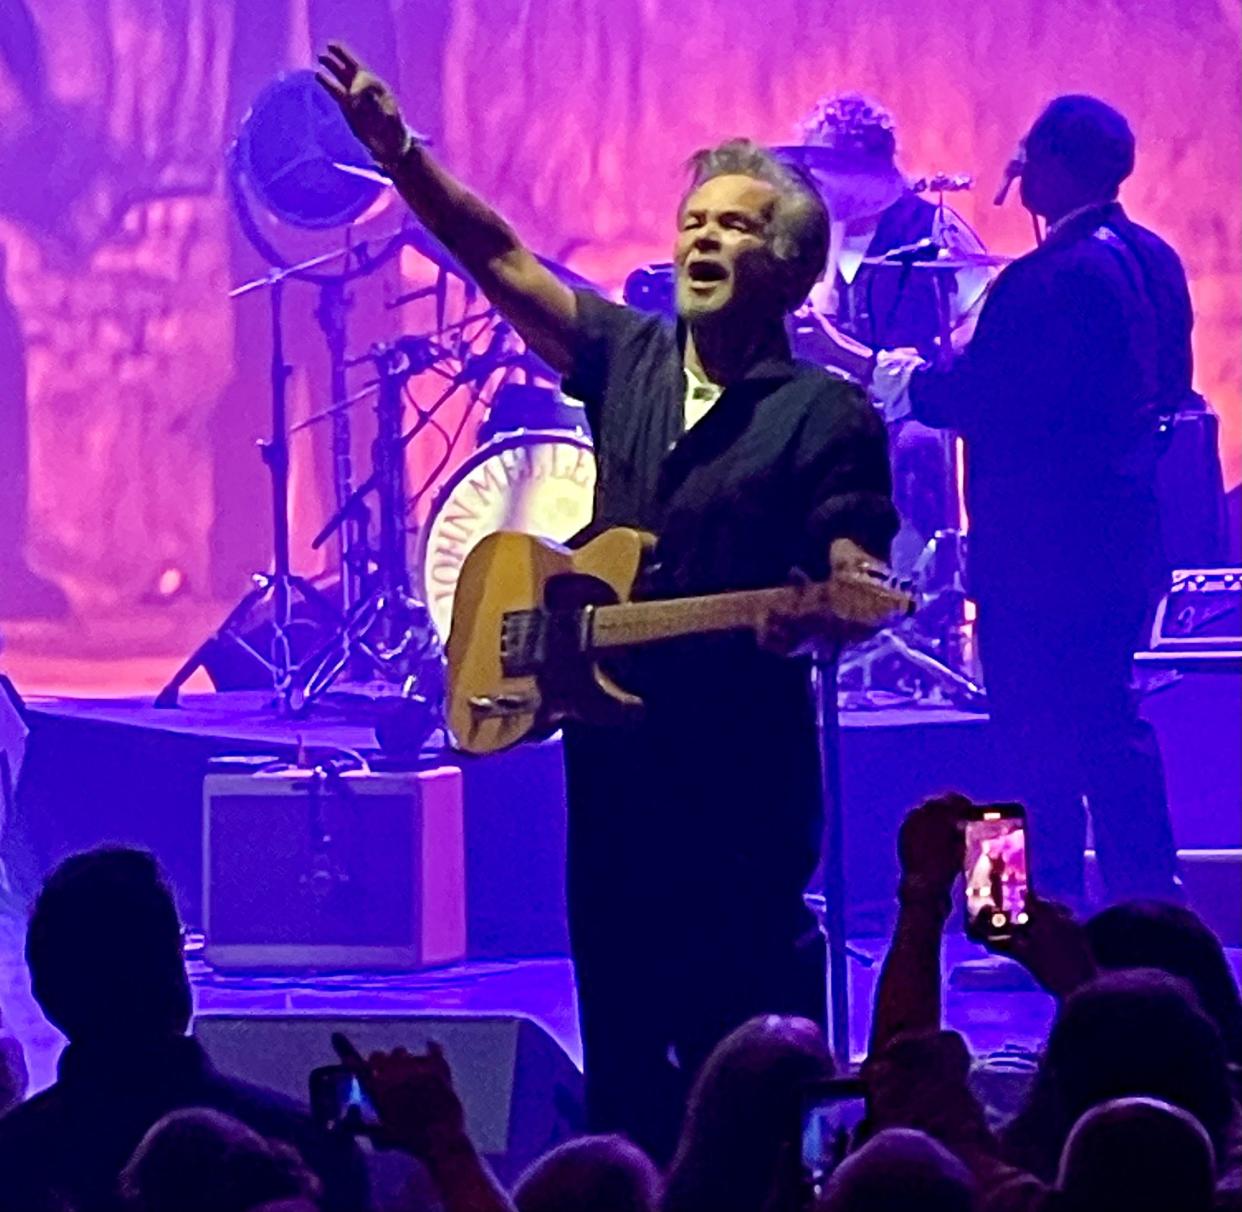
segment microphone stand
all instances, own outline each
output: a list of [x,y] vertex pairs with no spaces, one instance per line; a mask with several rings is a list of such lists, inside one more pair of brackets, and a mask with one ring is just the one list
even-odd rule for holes
[[[328,623],[338,623],[342,618],[330,601],[306,579],[291,572],[289,517],[289,457],[286,387],[291,368],[285,360],[283,336],[283,290],[289,270],[273,270],[266,278],[232,293],[234,297],[262,284],[269,288],[272,336],[271,372],[271,436],[259,444],[263,461],[270,473],[273,523],[273,572],[254,574],[252,589],[241,599],[217,630],[196,648],[154,699],[157,708],[178,707],[180,689],[198,669],[205,667],[216,652],[230,646],[242,649],[270,675],[277,709],[288,714],[294,710],[293,655],[289,636],[295,595]],[[261,652],[245,636],[257,622],[256,615],[271,603],[272,635],[269,652]]]
[[[334,628],[343,625],[344,614],[306,579],[291,573],[289,521],[289,435],[286,388],[291,369],[285,358],[283,335],[284,284],[291,279],[315,283],[325,290],[320,302],[320,318],[333,364],[333,391],[341,390],[344,340],[345,283],[392,257],[413,236],[406,225],[385,237],[379,256],[365,256],[365,264],[351,271],[347,263],[355,254],[362,258],[365,246],[348,245],[292,265],[283,260],[262,234],[242,195],[234,143],[229,159],[229,180],[240,222],[250,241],[273,267],[268,273],[232,289],[227,296],[234,300],[259,290],[268,290],[271,315],[271,434],[259,447],[272,480],[273,528],[273,572],[253,574],[253,586],[213,634],[199,644],[155,698],[155,707],[177,707],[181,689],[197,670],[207,667],[213,655],[229,647],[241,649],[271,677],[277,710],[287,713],[295,712],[294,658],[289,636],[292,625],[294,598],[298,596],[315,617],[316,624]],[[351,471],[348,460],[349,433],[347,424],[334,429],[334,481],[338,495],[347,489]],[[265,654],[247,637],[261,621],[270,603],[273,633],[269,649]],[[351,535],[342,541],[342,589],[347,609],[351,590],[349,548]],[[343,260],[347,265],[341,274],[327,276],[316,272]]]
[[822,831],[820,882],[823,902],[820,925],[825,938],[827,998],[827,1036],[829,1047],[839,1072],[847,1071],[851,1062],[849,974],[848,963],[852,952],[848,945],[845,907],[846,901],[846,883],[844,857],[844,833],[839,756],[839,724],[837,706],[837,665],[834,653],[830,655],[817,648],[812,659],[810,674],[815,705],[821,781]]

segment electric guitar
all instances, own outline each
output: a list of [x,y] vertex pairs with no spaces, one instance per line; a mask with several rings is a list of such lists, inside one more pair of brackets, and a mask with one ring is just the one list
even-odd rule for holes
[[465,558],[456,590],[448,644],[448,723],[459,750],[474,754],[495,753],[530,737],[547,735],[568,718],[604,724],[618,721],[643,707],[640,699],[622,689],[600,666],[599,659],[626,649],[688,635],[751,630],[762,636],[774,619],[816,621],[816,634],[846,638],[862,629],[875,630],[913,612],[913,599],[883,579],[842,576],[826,582],[667,600],[630,600],[651,536],[618,527],[574,551],[524,534],[503,531],[486,536]]

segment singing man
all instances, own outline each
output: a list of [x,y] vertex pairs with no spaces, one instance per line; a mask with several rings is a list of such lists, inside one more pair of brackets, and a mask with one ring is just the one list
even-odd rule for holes
[[[405,125],[392,92],[347,51],[335,45],[321,59],[322,81],[375,161],[390,175],[413,212],[454,254],[531,348],[564,377],[565,391],[585,403],[599,469],[591,534],[615,526],[637,527],[657,535],[648,592],[663,597],[784,584],[794,568],[814,577],[859,575],[886,558],[896,527],[884,426],[859,389],[791,356],[785,323],[825,268],[829,215],[811,183],[755,144],[737,138],[692,157],[690,187],[675,216],[676,321],[639,312],[563,285],[494,210],[446,173]],[[592,1131],[622,1131],[666,1159],[678,1128],[686,1086],[712,1047],[730,1030],[758,1012],[794,1013],[824,1019],[823,942],[802,898],[820,853],[820,759],[806,664],[762,648],[752,637],[733,636],[671,643],[631,660],[625,677],[648,706],[641,723],[610,729],[565,727],[569,819],[568,904],[584,1052],[588,1115]]]

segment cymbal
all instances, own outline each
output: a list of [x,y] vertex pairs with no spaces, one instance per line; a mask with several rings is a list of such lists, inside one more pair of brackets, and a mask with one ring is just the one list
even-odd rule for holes
[[227,294],[227,298],[238,298],[259,289],[268,288],[290,278],[305,274],[333,263],[353,257],[368,245],[384,245],[396,240],[404,240],[439,268],[466,281],[471,280],[465,270],[446,248],[420,223],[410,215],[401,228],[382,237],[356,244],[346,245],[338,249],[315,256],[296,264],[272,269],[266,274],[231,289]]
[[896,166],[886,161],[873,161],[864,156],[858,156],[836,149],[817,144],[773,145],[767,149],[779,159],[807,170],[821,169],[829,171],[845,168],[853,168],[866,171],[871,175],[896,178],[901,175]]
[[226,297],[231,299],[238,298],[257,290],[274,286],[289,278],[308,272],[347,257],[350,252],[348,247],[318,255],[299,263],[281,268],[274,268],[265,275],[242,284],[229,290]]
[[962,270],[1003,267],[1012,263],[1015,258],[998,254],[959,252],[935,259],[923,260],[908,260],[897,258],[890,259],[884,256],[868,257],[863,259],[863,264],[899,266],[916,270],[957,271]]

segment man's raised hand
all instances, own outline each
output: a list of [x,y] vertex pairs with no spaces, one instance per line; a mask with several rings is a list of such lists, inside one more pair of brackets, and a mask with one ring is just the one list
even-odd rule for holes
[[318,62],[323,70],[316,73],[316,79],[340,107],[352,131],[376,161],[382,164],[393,162],[408,150],[411,137],[404,121],[395,95],[384,81],[365,67],[352,52],[339,43],[330,43],[327,52],[319,56]]
[[955,882],[962,870],[965,856],[965,845],[962,824],[972,802],[960,795],[951,793],[931,799],[908,814],[899,830],[898,845],[903,895],[926,896],[947,902]]

